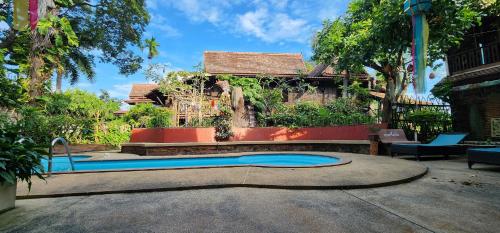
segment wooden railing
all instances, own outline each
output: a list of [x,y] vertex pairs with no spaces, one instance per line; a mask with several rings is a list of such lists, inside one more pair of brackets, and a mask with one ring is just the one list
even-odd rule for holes
[[450,75],[452,75],[457,72],[497,62],[500,62],[500,42],[484,45],[478,48],[462,51],[448,56],[448,64]]

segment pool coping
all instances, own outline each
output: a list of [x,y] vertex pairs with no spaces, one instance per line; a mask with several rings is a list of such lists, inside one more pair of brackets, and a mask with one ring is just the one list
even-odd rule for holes
[[[83,196],[124,193],[136,193],[193,190],[232,188],[240,187],[247,188],[306,190],[340,190],[374,188],[401,184],[410,182],[425,176],[428,172],[428,168],[422,163],[395,158],[336,152],[324,152],[308,151],[303,153],[346,158],[352,162],[341,166],[310,168],[294,168],[230,167],[147,170],[122,172],[116,171],[81,173],[55,173],[46,180],[34,180],[32,191],[28,191],[26,184],[18,184],[18,199],[45,198],[73,196]],[[115,157],[122,158],[128,158],[133,155],[118,154],[112,155],[90,154],[94,157],[103,158]],[[224,154],[227,157],[240,155],[241,153]],[[175,156],[180,158],[189,157],[201,157],[192,155],[190,156]],[[298,153],[295,151],[279,151],[283,153]],[[253,154],[261,154],[264,152],[253,152]],[[150,158],[157,159],[158,157],[151,156]],[[144,157],[136,157],[142,159],[149,159]],[[170,155],[164,158],[172,158]]]
[[361,189],[376,188],[397,185],[411,182],[421,178],[427,174],[429,170],[427,166],[424,172],[414,176],[403,179],[385,182],[370,184],[348,185],[313,186],[301,185],[277,185],[255,184],[227,184],[205,185],[184,186],[172,187],[156,188],[134,189],[99,191],[79,192],[69,193],[38,195],[22,195],[16,196],[17,200],[31,199],[52,198],[78,196],[91,196],[96,195],[119,194],[129,194],[138,193],[159,192],[180,191],[199,190],[220,189],[229,188],[248,188],[271,189],[298,190],[346,190]]
[[[330,163],[318,165],[306,166],[284,166],[262,165],[245,164],[239,165],[217,166],[207,166],[185,167],[159,168],[132,169],[110,170],[89,170],[56,172],[52,172],[51,175],[76,174],[95,173],[118,172],[141,171],[175,170],[196,169],[228,168],[245,167],[275,168],[289,168],[298,169],[305,168],[303,169],[311,168],[330,167],[339,166],[351,163],[353,161],[342,156],[337,156],[320,154],[316,154],[308,152],[303,152],[287,153],[283,152],[279,153],[273,152],[265,153],[259,152],[254,153],[243,153],[240,155],[236,154],[232,155],[218,156],[203,156],[205,157],[198,156],[184,157],[186,158],[179,157],[171,158],[173,157],[151,158],[123,159],[110,159],[92,160],[90,155],[90,159],[74,161],[77,162],[91,162],[114,161],[149,160],[165,160],[207,158],[215,159],[216,158],[229,158],[249,156],[266,155],[286,154],[298,156],[301,155],[309,155],[326,157],[330,157],[339,159],[339,162],[335,163]],[[66,156],[56,156],[59,157],[68,157]],[[44,175],[48,175],[48,173],[43,173]]]

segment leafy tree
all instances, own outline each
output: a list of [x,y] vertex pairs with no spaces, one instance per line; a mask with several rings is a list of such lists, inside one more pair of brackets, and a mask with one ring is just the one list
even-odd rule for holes
[[[365,67],[372,68],[383,76],[386,86],[386,95],[383,101],[383,122],[390,122],[392,105],[400,97],[411,81],[412,77],[407,66],[411,63],[409,54],[412,40],[411,18],[403,10],[404,0],[353,0],[349,5],[347,12],[344,16],[335,20],[325,22],[321,31],[317,33],[313,45],[315,60],[329,64],[333,63],[337,70],[359,71]],[[437,60],[444,58],[446,51],[451,47],[459,44],[465,31],[474,25],[479,23],[481,16],[485,11],[484,7],[476,0],[433,0],[431,9],[427,16],[429,24],[429,48],[427,56],[430,65]]]
[[31,105],[25,105],[18,110],[21,116],[19,123],[23,135],[28,135],[34,139],[38,144],[48,145],[53,138],[62,136],[73,143],[87,143],[91,142],[100,143],[99,138],[97,134],[107,128],[106,123],[115,119],[113,113],[119,109],[119,103],[112,101],[105,101],[101,100],[94,94],[80,90],[70,90],[59,94],[53,94],[45,95],[39,98]]
[[[149,16],[145,4],[145,0],[55,0],[56,8],[50,9],[47,17],[40,20],[36,30],[32,31],[27,28],[19,31],[13,28],[3,31],[0,37],[0,49],[5,49],[3,55],[9,58],[6,64],[14,66],[9,69],[14,73],[30,77],[31,96],[39,96],[43,93],[39,91],[47,80],[51,78],[55,70],[60,80],[62,76],[69,77],[73,83],[78,81],[81,73],[91,80],[94,76],[93,67],[96,59],[101,62],[111,63],[117,66],[122,74],[128,75],[136,72],[141,68],[142,58],[133,51],[133,47],[141,45],[141,37],[149,20]],[[0,19],[4,20],[7,16],[8,4],[2,3],[0,9]]]
[[151,128],[168,127],[172,125],[172,112],[166,108],[157,107],[150,103],[140,104],[134,106],[124,115],[123,119],[134,128]]

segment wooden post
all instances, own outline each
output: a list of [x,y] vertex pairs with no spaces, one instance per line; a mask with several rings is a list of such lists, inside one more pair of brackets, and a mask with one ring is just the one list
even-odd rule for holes
[[348,79],[347,77],[343,77],[343,86],[342,93],[342,97],[347,98],[348,96],[347,87],[348,89]]
[[370,135],[369,133],[370,149],[370,155],[376,156],[377,154],[378,156],[379,138],[379,137],[377,133],[371,133]]

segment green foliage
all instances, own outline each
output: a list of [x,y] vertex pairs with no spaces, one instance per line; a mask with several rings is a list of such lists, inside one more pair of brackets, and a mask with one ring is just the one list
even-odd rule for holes
[[219,115],[215,117],[213,122],[215,129],[215,139],[218,141],[226,141],[230,139],[234,134],[232,131],[232,112],[229,106],[222,106],[221,108],[220,106],[220,111]]
[[[141,69],[142,58],[133,47],[141,45],[142,41],[141,37],[149,20],[149,15],[146,8],[145,0],[99,0],[95,1],[81,0],[56,0],[56,9],[50,9],[47,16],[41,19],[38,23],[37,29],[33,33],[27,28],[19,31],[9,27],[0,34],[0,43],[1,55],[7,58],[8,67],[2,64],[3,70],[7,69],[17,75],[32,77],[38,76],[30,81],[30,90],[40,88],[44,82],[48,82],[54,72],[70,78],[71,83],[77,82],[81,73],[91,80],[95,77],[94,62],[98,58],[100,62],[111,63],[118,66],[120,73],[128,75]],[[3,6],[0,10],[0,18],[5,20],[9,11]],[[34,93],[38,97],[41,93]]]
[[311,92],[315,90],[315,88],[309,84],[302,78],[287,79],[262,76],[264,77],[250,78],[238,77],[230,75],[220,75],[216,77],[220,80],[227,80],[231,86],[242,88],[245,101],[246,101],[255,107],[258,123],[263,126],[266,126],[268,117],[275,111],[283,105],[283,92],[293,92],[300,93]]
[[18,107],[28,99],[25,88],[23,88],[21,79],[17,80],[12,80],[5,77],[0,77],[0,107],[9,108],[13,108]]
[[95,49],[103,52],[98,57],[100,61],[112,63],[118,67],[121,74],[132,74],[141,69],[142,57],[134,52],[133,48],[141,45],[141,37],[149,21],[149,15],[146,6],[145,0],[98,0],[93,7],[89,7],[86,0],[74,0],[76,7],[68,7],[68,17],[78,37],[83,48]]
[[[405,66],[410,63],[410,56],[412,37],[411,19],[402,9],[404,0],[390,0],[386,1],[372,0],[353,0],[349,5],[347,12],[343,17],[330,21],[325,22],[321,31],[316,34],[313,45],[314,55],[313,57],[316,61],[334,65],[336,70],[347,70],[351,72],[356,72],[369,67],[382,74],[386,82],[386,99],[384,103],[383,122],[390,121],[391,108],[390,103],[394,103],[405,90],[412,78]],[[465,32],[470,28],[480,22],[481,17],[485,12],[476,0],[460,0],[456,1],[444,0],[433,0],[430,12],[426,14],[429,25],[429,36],[428,63],[432,64],[436,61],[443,58],[451,47],[459,45]]]
[[411,132],[418,132],[418,137],[420,141],[426,142],[436,137],[440,133],[445,132],[444,126],[452,125],[451,113],[436,109],[425,108],[414,110],[408,114],[406,116],[404,120],[411,122]]
[[230,75],[220,75],[216,77],[219,80],[228,81],[231,86],[241,87],[243,91],[243,95],[246,101],[253,105],[257,107],[257,108],[262,107],[262,103],[263,99],[262,92],[263,89],[259,82],[259,80],[255,78],[238,77]]
[[131,132],[131,126],[127,123],[121,119],[118,119],[107,122],[104,126],[103,129],[95,133],[97,138],[100,143],[113,146],[118,147],[123,143],[129,141]]
[[23,135],[32,137],[35,142],[47,146],[54,137],[65,137],[70,143],[100,143],[99,138],[95,135],[106,128],[106,123],[115,119],[113,113],[119,109],[119,103],[114,101],[103,101],[93,94],[82,90],[70,90],[60,94],[53,94],[42,96],[32,105],[26,105],[21,107],[18,111],[22,117],[19,121],[21,132]]
[[29,190],[31,188],[32,180],[31,182],[32,176],[36,176],[41,179],[44,179],[42,175],[43,171],[43,167],[40,160],[46,155],[46,151],[38,147],[31,139],[27,138],[21,137],[15,127],[11,126],[9,127],[0,127],[0,184],[6,184],[15,185],[17,180],[27,182]]
[[[359,104],[361,107],[365,108],[369,107],[370,103],[373,100],[370,98],[370,94],[368,88],[366,88],[362,87],[360,82],[356,81],[355,80],[352,84],[347,87],[347,92],[351,95],[355,102]],[[341,89],[344,87],[340,87]]]
[[124,119],[130,125],[135,128],[155,128],[168,127],[172,125],[172,113],[168,108],[157,107],[150,103],[140,104],[134,106],[125,114]]
[[[25,106],[18,110],[18,111],[22,117],[18,122],[20,126],[20,133],[25,136],[29,136],[37,143],[47,147],[49,146],[52,139],[62,136],[71,142],[79,141],[83,141],[83,139],[88,139],[90,135],[84,130],[89,127],[88,122],[82,121],[77,121],[67,115],[61,114],[56,114],[52,115],[47,113],[47,111],[36,107]],[[82,133],[79,136],[73,135],[73,131],[75,134]],[[74,139],[78,136],[78,140]]]
[[[193,77],[193,73],[184,71],[175,71],[169,73],[165,76],[157,75],[150,74],[149,78],[159,82],[159,89],[164,95],[172,97],[178,97],[183,96],[187,94],[192,93],[193,89],[193,86],[186,84],[185,81],[187,79]],[[160,67],[154,67],[153,65],[152,69],[157,69]],[[153,73],[155,72],[150,71]]]
[[341,98],[333,101],[325,106],[322,106],[316,103],[308,102],[301,102],[294,105],[283,105],[268,117],[266,121],[271,126],[278,126],[295,128],[300,127],[314,127],[323,126],[344,125],[365,124],[374,123],[374,118],[363,112],[363,110],[354,102],[351,99]]
[[[336,20],[325,22],[323,30],[317,34],[314,45],[315,59],[330,63],[336,58],[336,64],[340,69],[355,70],[364,66],[372,66],[378,64],[374,69],[390,64],[395,68],[400,66],[400,53],[407,53],[411,47],[411,18],[402,11],[404,0],[377,1],[371,0],[357,0],[350,3],[346,15]],[[427,15],[430,29],[429,42],[429,63],[431,64],[438,59],[442,59],[449,48],[459,44],[465,31],[479,22],[482,11],[476,0],[461,0],[457,2],[445,0],[434,0],[430,11]]]
[[431,93],[436,97],[448,103],[452,102],[451,101],[452,87],[453,87],[452,82],[448,79],[444,79],[439,83],[434,86],[432,90],[431,88]]
[[197,118],[193,118],[187,123],[187,127],[200,127],[204,128],[206,127],[210,127],[214,126],[214,121],[215,117],[205,117],[201,119]]
[[159,44],[154,37],[151,37],[151,39],[147,39],[145,40],[146,46],[148,49],[148,59],[151,59],[157,56],[158,56],[159,52],[158,51]]

